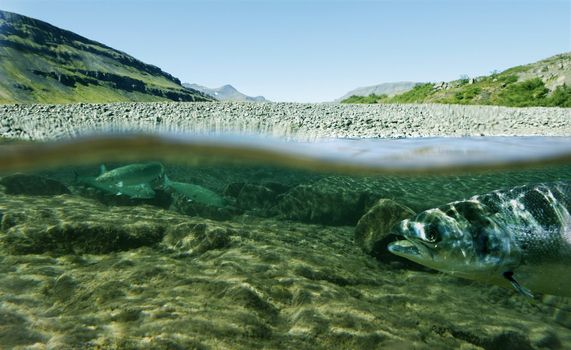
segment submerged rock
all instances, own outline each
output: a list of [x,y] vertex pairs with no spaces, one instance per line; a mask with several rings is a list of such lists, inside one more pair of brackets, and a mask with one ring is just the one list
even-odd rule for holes
[[346,177],[331,176],[317,181],[309,185],[299,185],[284,194],[276,208],[281,216],[291,220],[337,226],[344,225],[354,225],[370,206],[382,195],[362,182]]
[[176,217],[166,211],[146,206],[140,207],[107,207],[89,199],[67,195],[55,197],[37,198],[32,200],[28,197],[3,197],[0,201],[0,209],[2,213],[0,244],[7,251],[13,254],[36,254],[48,252],[55,254],[69,254],[92,253],[96,254],[127,250],[143,246],[153,246],[161,241],[169,225]]
[[394,258],[394,255],[389,252],[386,248],[387,244],[392,240],[391,230],[394,225],[403,220],[415,216],[415,211],[390,199],[380,199],[360,218],[355,228],[354,235],[355,243],[366,253],[374,256],[382,260],[384,258]]
[[152,222],[141,221],[133,225],[127,225],[117,224],[112,221],[102,220],[105,222],[92,221],[67,223],[63,222],[59,224],[51,226],[27,224],[14,226],[7,230],[6,234],[1,241],[10,253],[25,254],[50,252],[57,254],[73,254],[90,253],[99,254],[126,250],[143,246],[149,246],[158,243],[162,238],[165,228]]
[[227,220],[239,212],[230,207],[222,207],[192,200],[184,196],[174,194],[172,197],[172,202],[169,208],[171,210],[189,216],[197,216],[217,220]]
[[163,246],[167,248],[186,253],[201,254],[210,250],[226,248],[231,245],[231,236],[234,234],[232,230],[220,227],[215,225],[203,223],[183,223],[169,228],[163,239]]
[[277,201],[277,193],[266,187],[262,185],[250,184],[245,184],[241,189],[237,197],[237,206],[243,209],[255,209],[261,210],[266,209],[274,205]]
[[[253,184],[247,183],[240,186],[236,185],[228,186],[227,191],[234,190],[235,192],[236,204],[239,208],[260,216],[271,216],[276,214],[275,207],[284,192],[286,192],[289,188],[285,186],[273,183]],[[236,190],[239,186],[239,190]]]
[[70,192],[68,188],[63,184],[55,180],[54,180],[40,176],[23,174],[14,174],[0,178],[0,185],[4,186],[4,193],[12,195],[28,195],[47,196],[65,194],[69,194]]

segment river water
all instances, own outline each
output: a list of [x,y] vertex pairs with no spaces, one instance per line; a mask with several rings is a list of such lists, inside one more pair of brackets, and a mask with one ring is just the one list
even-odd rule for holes
[[565,297],[536,294],[531,299],[513,289],[459,278],[418,265],[388,253],[386,247],[393,225],[407,216],[391,212],[393,207],[406,208],[408,215],[492,191],[542,183],[567,182],[571,179],[571,137],[498,137],[398,139],[332,139],[306,142],[231,135],[219,136],[113,134],[52,143],[8,143],[0,146],[0,214],[0,342],[2,348],[144,349],[293,348],[381,348],[546,349],[571,347],[571,307]]

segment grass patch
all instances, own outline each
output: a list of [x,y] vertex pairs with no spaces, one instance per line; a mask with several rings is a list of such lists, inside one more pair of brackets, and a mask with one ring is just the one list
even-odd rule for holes
[[342,101],[342,103],[357,104],[371,104],[378,103],[383,100],[387,98],[387,95],[381,95],[371,94],[367,96],[361,96],[353,95],[346,99]]
[[513,107],[521,107],[540,106],[545,105],[547,95],[549,91],[541,79],[537,78],[534,78],[526,81],[510,84],[495,97],[496,104]]
[[421,103],[427,99],[430,95],[434,94],[434,83],[426,83],[422,84],[416,86],[412,89],[402,94],[396,95],[389,99],[387,102],[398,103]]
[[548,95],[546,106],[558,107],[571,108],[571,87],[564,85],[557,87],[549,97]]

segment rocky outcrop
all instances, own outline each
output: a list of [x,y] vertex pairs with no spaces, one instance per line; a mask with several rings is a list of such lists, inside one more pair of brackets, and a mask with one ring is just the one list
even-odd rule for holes
[[6,194],[17,195],[28,195],[47,196],[65,194],[70,194],[69,190],[65,185],[58,181],[40,176],[23,174],[14,174],[12,175],[5,176],[0,179],[0,185],[4,187],[4,191]]
[[292,220],[330,225],[354,225],[365,212],[381,195],[370,188],[365,183],[349,178],[333,176],[319,180],[312,184],[304,184],[296,186],[283,195],[276,207],[280,216]]
[[[168,227],[168,219],[158,219],[156,209],[123,207],[106,207],[91,200],[79,197],[65,195],[56,197],[47,197],[42,200],[31,201],[25,197],[14,197],[6,196],[0,199],[0,208],[3,214],[0,228],[4,234],[0,237],[0,243],[5,250],[13,254],[39,254],[49,252],[53,254],[75,254],[92,253],[99,254],[126,250],[144,246],[151,246],[160,242]],[[129,214],[133,220],[127,223],[123,218]]]
[[390,199],[383,199],[377,201],[359,220],[355,228],[354,235],[355,243],[366,253],[376,257],[381,260],[390,260],[396,257],[386,249],[387,244],[395,238],[390,234],[393,228],[398,222],[416,215],[413,210]]
[[219,249],[229,246],[233,231],[209,224],[203,219],[194,220],[188,216],[146,205],[134,206],[105,206],[94,200],[79,196],[67,195],[37,198],[22,195],[14,196],[0,195],[0,231],[0,247],[11,254],[36,254],[49,253],[55,255],[78,254],[102,254],[160,245],[171,250],[200,254],[213,249]]
[[275,207],[283,196],[284,193],[289,190],[289,187],[282,184],[267,182],[265,183],[232,183],[226,186],[224,191],[225,195],[234,198],[236,207],[246,212],[261,216],[269,216],[276,215],[278,212]]

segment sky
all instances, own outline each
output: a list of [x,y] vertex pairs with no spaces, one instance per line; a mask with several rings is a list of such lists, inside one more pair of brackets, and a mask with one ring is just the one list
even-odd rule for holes
[[536,61],[559,53],[571,51],[571,0],[565,0],[264,0],[0,0],[0,9],[40,19],[125,52],[147,63],[155,65],[179,78],[183,82],[196,83],[210,87],[231,84],[247,95],[262,95],[273,101],[318,102],[331,101],[358,87],[398,81],[438,82],[458,79],[461,75],[477,76]]

